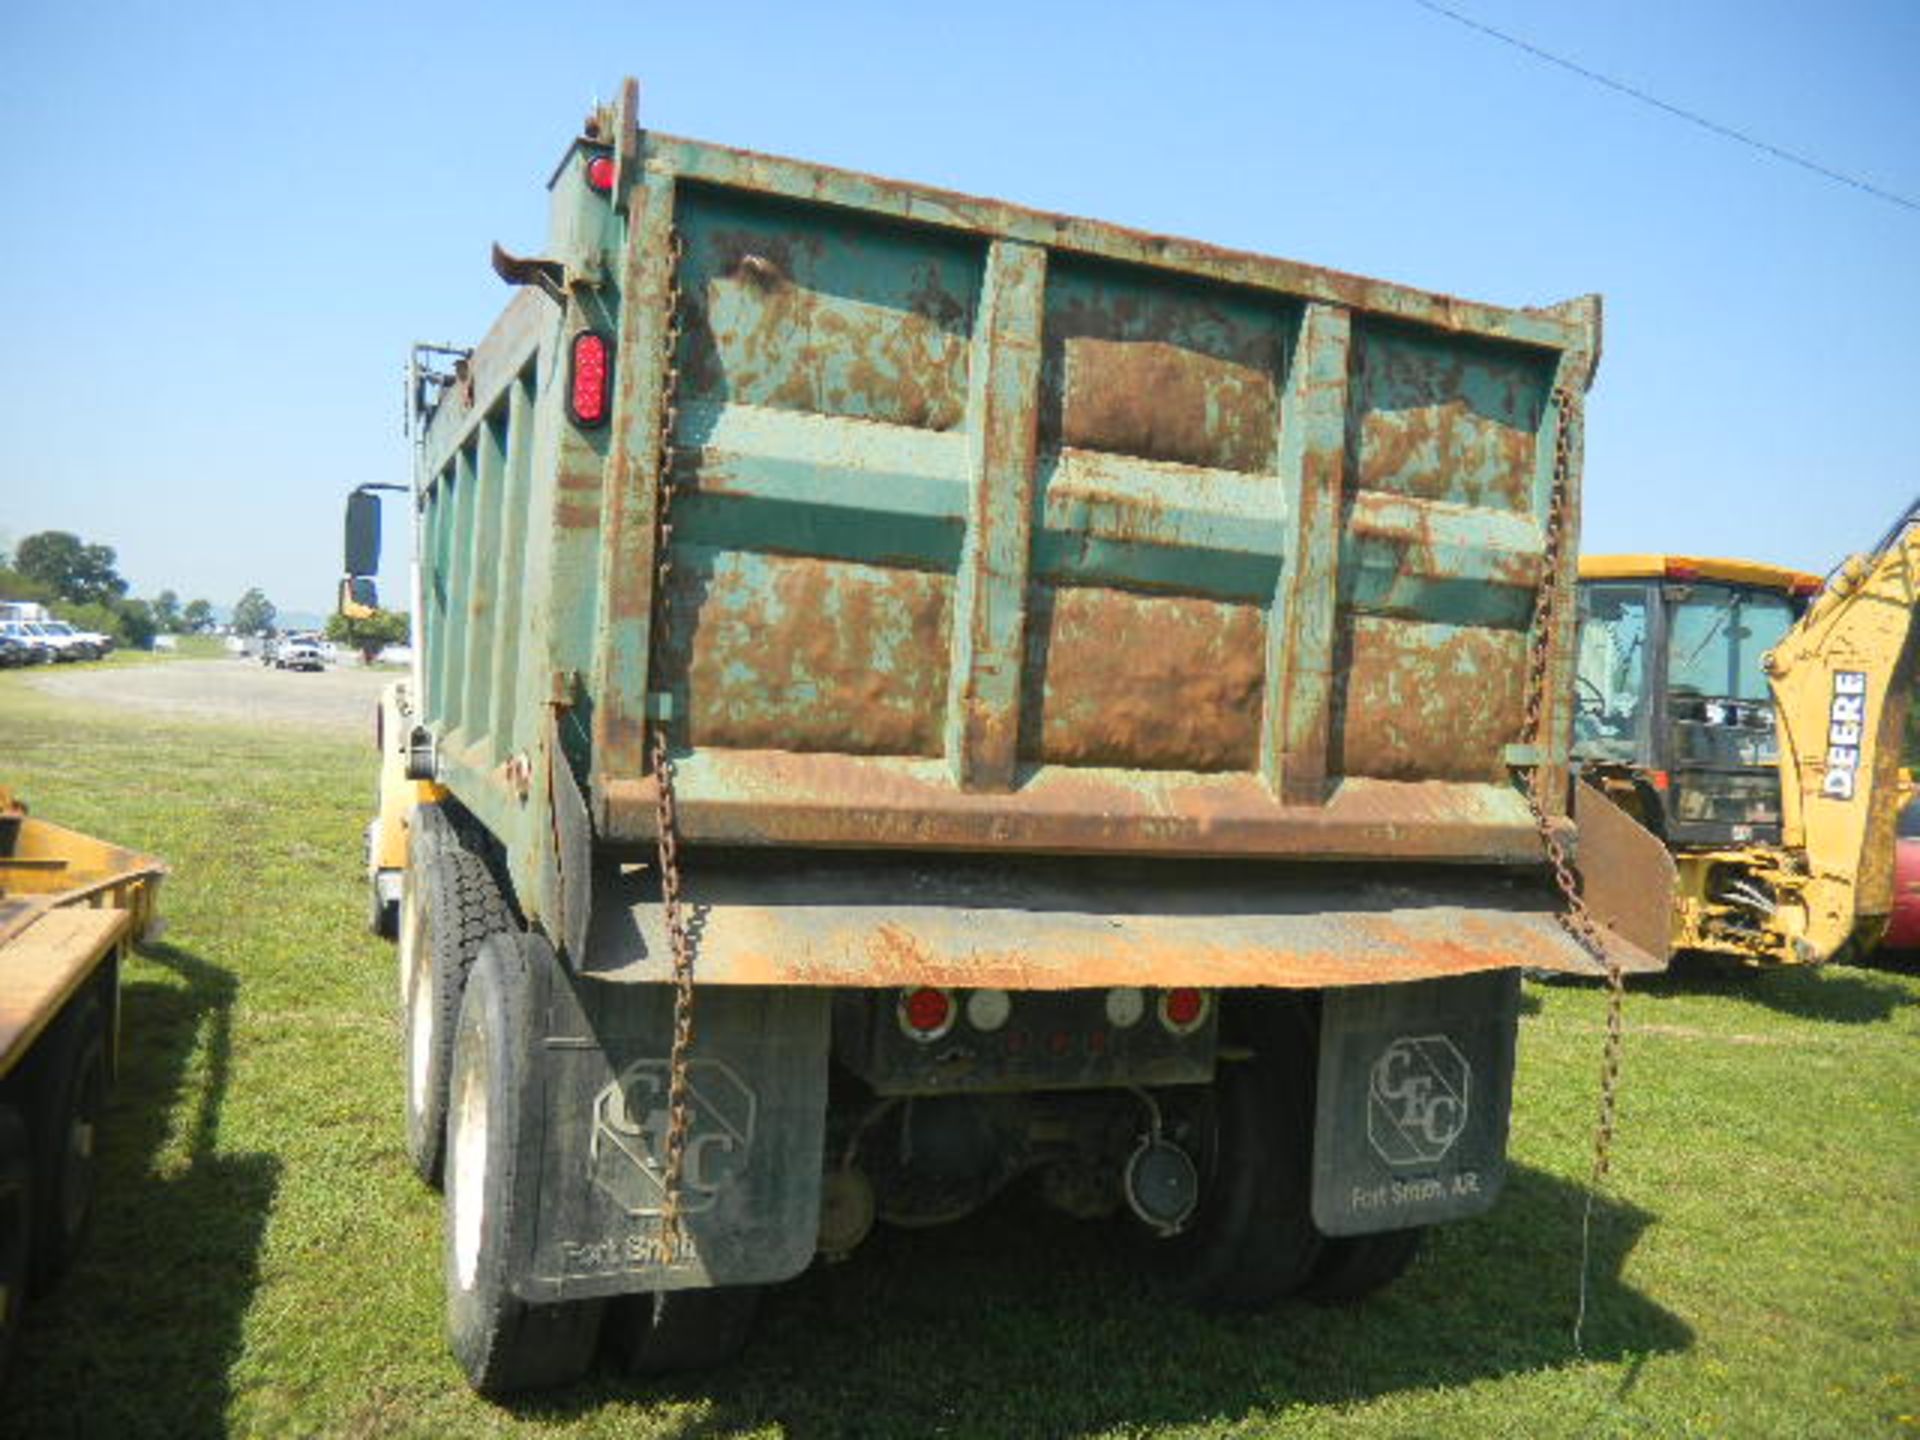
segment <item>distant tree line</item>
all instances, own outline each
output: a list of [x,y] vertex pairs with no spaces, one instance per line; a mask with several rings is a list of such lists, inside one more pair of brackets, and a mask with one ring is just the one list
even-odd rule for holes
[[[76,627],[115,636],[122,645],[147,649],[157,634],[204,634],[216,628],[212,603],[202,597],[183,602],[175,590],[165,588],[150,600],[129,596],[130,585],[117,571],[117,554],[111,546],[88,542],[68,531],[43,531],[21,539],[10,556],[0,551],[0,599],[37,602]],[[258,587],[250,588],[233,607],[232,629],[241,634],[271,633],[278,611]]]

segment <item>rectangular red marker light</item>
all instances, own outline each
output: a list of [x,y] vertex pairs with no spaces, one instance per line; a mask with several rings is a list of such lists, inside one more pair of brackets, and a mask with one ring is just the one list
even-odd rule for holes
[[596,331],[584,330],[574,336],[571,349],[571,381],[569,389],[570,413],[576,424],[585,427],[597,426],[607,419],[609,409],[610,353],[607,339]]

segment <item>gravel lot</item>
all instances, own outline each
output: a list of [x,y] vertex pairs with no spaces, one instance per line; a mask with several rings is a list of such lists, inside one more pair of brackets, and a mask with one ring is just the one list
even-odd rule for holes
[[364,667],[352,661],[320,672],[282,671],[263,666],[255,659],[237,658],[209,660],[186,660],[127,666],[40,670],[28,682],[44,692],[64,698],[168,716],[370,736],[379,692],[405,672],[393,667]]

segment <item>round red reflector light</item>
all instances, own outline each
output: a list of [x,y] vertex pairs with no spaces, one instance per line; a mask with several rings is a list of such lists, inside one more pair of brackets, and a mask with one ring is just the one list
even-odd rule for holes
[[571,353],[572,374],[569,390],[569,407],[574,421],[581,426],[594,426],[604,422],[608,415],[610,355],[608,343],[604,336],[591,330],[579,332],[574,338]]
[[611,192],[615,176],[615,161],[610,155],[596,155],[587,162],[585,174],[587,182],[593,190],[603,193]]
[[1178,1031],[1185,1031],[1196,1027],[1205,1015],[1205,993],[1196,988],[1183,987],[1167,991],[1162,1000],[1162,1013],[1167,1026]]
[[920,1039],[939,1038],[950,1026],[954,1017],[954,1006],[951,996],[943,989],[923,986],[904,993],[899,1006],[901,1022],[909,1033]]

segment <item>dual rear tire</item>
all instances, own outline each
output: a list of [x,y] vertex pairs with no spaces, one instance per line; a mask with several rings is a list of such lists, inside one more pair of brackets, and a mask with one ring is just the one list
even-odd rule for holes
[[1290,1296],[1330,1305],[1354,1302],[1394,1280],[1413,1262],[1425,1231],[1414,1229],[1351,1237],[1328,1237],[1315,1226],[1311,1213],[1313,1136],[1318,1045],[1317,1017],[1307,997],[1268,993],[1234,996],[1238,1009],[1222,1016],[1230,1037],[1247,1056],[1220,1064],[1214,1083],[1178,1117],[1179,1141],[1193,1154],[1201,1177],[1201,1200],[1193,1218],[1180,1234],[1154,1243],[1155,1264],[1170,1291],[1199,1308],[1226,1311],[1261,1311]]
[[408,834],[408,863],[403,886],[397,937],[406,1099],[406,1151],[413,1168],[430,1186],[440,1184],[444,1154],[449,1066],[454,1030],[466,978],[483,942],[491,935],[517,933],[519,926],[489,856],[489,843],[472,821],[440,805],[421,805],[413,811]]
[[445,1262],[449,1345],[472,1387],[484,1395],[499,1396],[562,1385],[578,1379],[591,1367],[603,1340],[610,1365],[628,1374],[650,1375],[714,1365],[736,1352],[748,1337],[759,1295],[756,1287],[690,1290],[535,1304],[516,1296],[509,1284],[517,1252],[531,1242],[532,1215],[519,1204],[523,1166],[539,1164],[538,1151],[525,1143],[524,1109],[530,1087],[525,1069],[538,1039],[532,1001],[538,968],[558,964],[548,943],[535,934],[493,935],[482,944],[468,974],[451,1039],[447,1109]]

